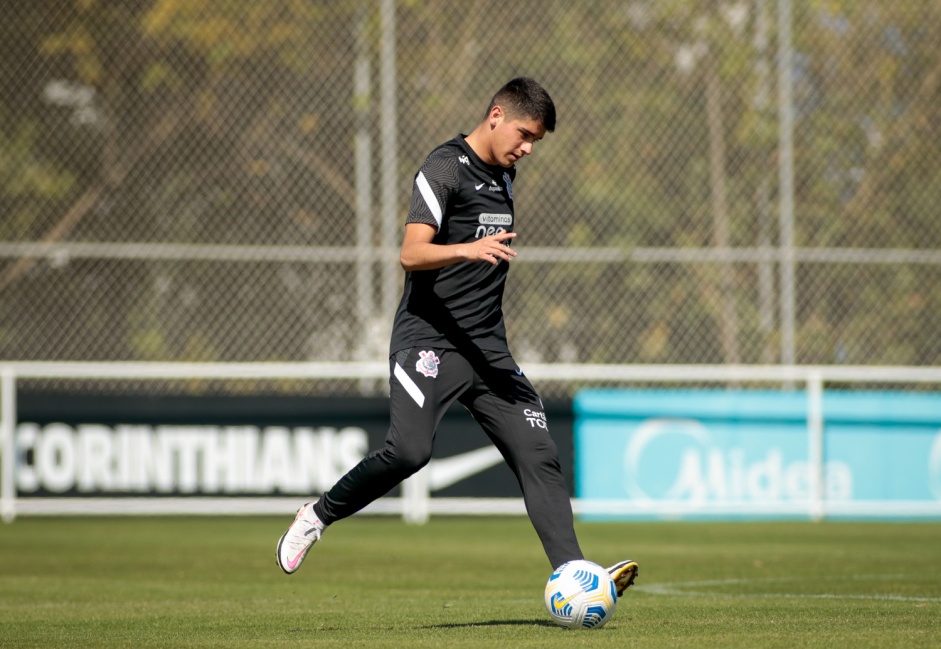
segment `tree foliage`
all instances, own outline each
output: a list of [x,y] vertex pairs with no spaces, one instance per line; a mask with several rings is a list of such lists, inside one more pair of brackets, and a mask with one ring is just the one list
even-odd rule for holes
[[[780,353],[777,263],[768,261],[643,261],[636,251],[715,249],[773,250],[779,243],[778,3],[767,0],[710,1],[476,2],[472,11],[444,0],[397,2],[396,75],[400,211],[406,208],[412,174],[433,145],[475,125],[497,85],[518,73],[536,77],[550,89],[559,108],[559,126],[522,165],[518,182],[521,247],[620,251],[621,261],[608,263],[537,261],[515,266],[507,308],[516,345],[532,358],[610,362],[774,362]],[[382,31],[378,1],[274,0],[254,4],[237,0],[37,0],[13,5],[0,27],[0,242],[55,241],[289,247],[354,245],[363,199],[377,223],[380,189]],[[796,245],[805,250],[903,250],[936,253],[941,247],[935,212],[941,201],[941,101],[941,1],[813,0],[793,3]],[[40,260],[7,256],[0,263],[0,356],[16,358],[349,359],[364,332],[352,323],[349,263],[85,259]],[[797,265],[798,359],[802,362],[923,364],[941,361],[935,335],[941,312],[939,267],[916,256],[906,265],[808,260]],[[366,193],[358,177],[354,140],[365,128],[371,145]],[[366,62],[368,93],[357,97],[354,82]],[[378,227],[366,240],[379,243]]]

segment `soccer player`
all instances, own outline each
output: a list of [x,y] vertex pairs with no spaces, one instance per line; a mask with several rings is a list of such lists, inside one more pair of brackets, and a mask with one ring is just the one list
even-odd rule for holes
[[[383,447],[365,458],[316,501],[303,505],[277,545],[277,561],[284,573],[293,574],[329,525],[350,516],[425,466],[430,461],[436,428],[447,409],[456,401],[465,406],[502,454],[521,486],[527,511],[553,569],[570,560],[583,559],[573,526],[573,515],[555,444],[548,433],[543,406],[538,394],[509,353],[501,303],[509,267],[516,254],[510,244],[516,236],[513,186],[517,162],[533,152],[534,145],[555,128],[556,109],[546,89],[530,78],[509,80],[493,97],[482,120],[469,135],[458,136],[432,150],[416,175],[399,258],[406,273],[402,299],[395,315],[390,348],[391,424]],[[638,573],[638,563],[626,559],[609,568],[620,596]]]

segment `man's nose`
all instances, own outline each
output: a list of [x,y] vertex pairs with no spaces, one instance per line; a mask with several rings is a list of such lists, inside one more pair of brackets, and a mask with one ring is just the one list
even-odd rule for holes
[[533,146],[533,142],[526,142],[524,141],[521,148],[523,155],[530,155],[532,151]]

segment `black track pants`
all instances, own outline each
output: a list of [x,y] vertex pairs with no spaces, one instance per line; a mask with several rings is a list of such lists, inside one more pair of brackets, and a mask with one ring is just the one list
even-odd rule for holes
[[318,509],[325,522],[331,523],[352,515],[425,466],[430,461],[436,428],[447,409],[457,400],[467,408],[499,450],[519,481],[529,516],[553,568],[569,560],[583,558],[574,532],[572,511],[555,444],[548,433],[548,426],[540,399],[528,379],[521,373],[510,355],[481,352],[470,354],[448,349],[413,348],[398,353],[390,359],[391,423],[383,448],[373,452],[352,469],[321,497]]

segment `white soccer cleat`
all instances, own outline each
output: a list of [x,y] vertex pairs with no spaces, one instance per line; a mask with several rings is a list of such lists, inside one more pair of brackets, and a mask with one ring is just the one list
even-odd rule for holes
[[300,567],[312,545],[320,539],[325,526],[318,518],[313,509],[313,502],[304,505],[300,508],[294,521],[280,539],[277,546],[276,556],[279,567],[287,574],[293,574]]
[[630,560],[625,560],[610,566],[607,570],[615,584],[618,597],[622,596],[625,590],[633,584],[638,574],[638,565],[636,561]]

